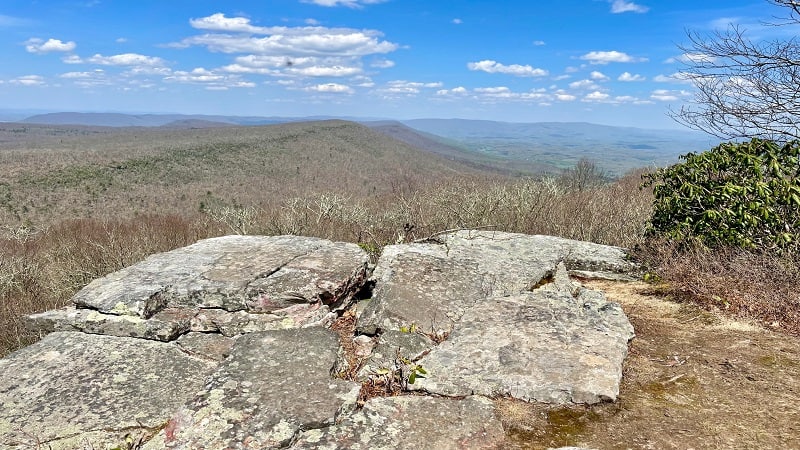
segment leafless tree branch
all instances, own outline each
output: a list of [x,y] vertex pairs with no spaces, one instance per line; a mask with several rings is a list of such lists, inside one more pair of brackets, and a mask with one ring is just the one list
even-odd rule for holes
[[[679,46],[686,56],[682,76],[697,88],[693,104],[670,112],[673,119],[694,129],[701,130],[723,139],[733,139],[758,137],[782,141],[800,138],[800,43],[797,38],[755,42],[748,38],[743,28],[731,24],[727,30],[704,35],[688,31],[690,45]],[[790,10],[786,22],[774,26],[800,25],[800,0],[767,0],[772,4]]]

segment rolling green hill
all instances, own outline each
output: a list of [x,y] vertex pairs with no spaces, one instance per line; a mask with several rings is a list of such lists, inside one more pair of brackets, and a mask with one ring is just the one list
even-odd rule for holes
[[423,151],[358,124],[344,121],[321,121],[262,126],[189,129],[78,127],[68,126],[0,124],[0,225],[28,220],[37,223],[68,217],[101,217],[150,213],[184,213],[198,210],[201,204],[250,205],[275,205],[288,198],[315,192],[332,192],[347,196],[368,197],[410,191],[423,184],[452,177],[489,175],[490,171]]

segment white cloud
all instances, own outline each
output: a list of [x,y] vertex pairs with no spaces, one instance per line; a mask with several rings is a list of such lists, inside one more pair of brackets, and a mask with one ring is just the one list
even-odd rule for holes
[[76,43],[73,41],[64,42],[60,40],[51,38],[46,41],[38,38],[31,38],[25,42],[26,51],[31,53],[42,54],[52,52],[72,52],[76,47]]
[[321,77],[336,77],[355,76],[363,72],[357,60],[352,58],[330,58],[302,57],[294,59],[290,59],[283,57],[271,56],[248,55],[235,58],[235,63],[222,67],[221,70],[231,73],[243,73],[278,76]]
[[565,74],[564,74],[557,76],[553,77],[554,82],[555,81],[559,81],[571,78],[571,75]]
[[58,76],[61,78],[70,80],[76,85],[83,87],[91,87],[103,85],[110,85],[111,81],[107,78],[104,70],[100,69],[93,70],[95,71],[73,72],[67,72]]
[[668,90],[654,90],[650,97],[656,100],[663,101],[677,101],[678,97],[674,95]]
[[395,66],[395,62],[390,60],[382,59],[384,60],[379,60],[373,61],[370,65],[371,67],[384,69],[393,67]]
[[122,37],[115,39],[115,42],[120,43],[127,43],[129,39]]
[[535,46],[542,46],[546,45],[546,42],[542,40],[536,40],[531,43]]
[[478,93],[493,94],[497,94],[510,92],[510,88],[503,86],[499,86],[497,87],[496,87],[475,88],[474,91]]
[[154,57],[133,53],[126,53],[117,55],[105,56],[98,54],[88,58],[83,59],[75,55],[71,55],[62,59],[62,61],[68,64],[92,64],[116,66],[131,66],[154,67],[162,67],[166,65],[165,61],[158,57]]
[[152,75],[167,76],[173,73],[169,68],[163,67],[137,66],[133,66],[126,70],[125,74],[131,76],[148,75]]
[[196,68],[189,72],[185,71],[175,71],[172,75],[165,78],[166,81],[174,81],[188,83],[198,83],[217,82],[225,79],[225,75],[221,74],[217,74],[204,68]]
[[351,94],[355,91],[350,87],[346,85],[335,83],[327,83],[307,87],[305,90],[310,92],[331,93],[336,93]]
[[357,83],[353,85],[360,87],[371,88],[375,86],[374,81],[370,77],[362,75],[357,75],[359,76],[352,77],[351,80],[352,83]]
[[677,61],[685,63],[711,63],[718,59],[713,56],[701,53],[685,53],[677,57]]
[[395,80],[387,83],[386,92],[409,94],[417,94],[424,88],[439,88],[443,86],[441,82],[431,83],[411,82],[400,80]]
[[659,101],[677,101],[682,98],[686,98],[691,97],[692,94],[690,92],[682,90],[669,90],[660,89],[652,91],[650,98]]
[[344,77],[353,76],[361,73],[362,69],[358,67],[338,66],[309,66],[311,67],[297,69],[296,71],[292,71],[289,73],[295,73],[302,76],[315,77]]
[[577,97],[573,95],[565,93],[558,93],[556,94],[555,95],[556,99],[560,101],[573,101],[577,99]]
[[570,83],[569,86],[572,89],[576,89],[595,90],[600,88],[596,83],[590,80],[586,79]]
[[251,88],[256,86],[255,83],[243,80],[237,75],[222,74],[215,71],[206,69],[199,66],[191,71],[175,71],[164,77],[164,81],[178,83],[203,85],[206,89],[213,90],[226,90],[230,88]]
[[388,0],[300,0],[304,3],[310,3],[326,7],[332,7],[343,6],[351,8],[358,8],[362,7],[367,4],[375,4],[382,3]]
[[477,71],[483,71],[489,73],[500,73],[523,77],[539,77],[549,75],[545,69],[535,68],[529,65],[520,65],[516,64],[510,65],[504,65],[492,60],[484,60],[477,62],[471,62],[467,64],[468,70]]
[[306,19],[305,19],[304,23],[308,25],[315,26],[320,25],[320,21],[317,20],[312,18],[308,18]]
[[[319,22],[313,19],[306,19],[307,26],[290,27],[284,26],[256,26],[248,17],[228,17],[220,12],[209,16],[191,19],[191,26],[206,33],[188,37],[169,46],[175,48],[185,48],[191,46],[201,46],[212,52],[236,55],[231,62],[216,69],[220,73],[240,75],[247,74],[280,77],[300,78],[359,77],[364,73],[365,57],[374,56],[370,66],[376,69],[386,69],[394,66],[395,62],[379,56],[398,50],[399,45],[385,40],[381,32],[367,29],[333,28],[318,26]],[[379,2],[375,1],[337,1],[315,2],[324,6],[349,6]],[[338,83],[310,85],[310,90],[317,92],[335,92],[336,86],[345,86]],[[348,87],[374,84],[370,79],[359,84],[353,84],[351,79]]]
[[593,80],[601,81],[605,81],[609,80],[609,77],[602,73],[598,71],[592,71],[590,74],[590,78]]
[[504,86],[497,87],[475,88],[473,91],[478,95],[478,99],[491,103],[496,103],[502,101],[538,102],[540,104],[547,103],[552,100],[552,96],[543,92],[542,90],[533,90],[526,92],[515,92]]
[[459,18],[454,18],[452,21],[452,23],[458,25],[463,23],[463,20]]
[[441,96],[462,96],[468,94],[468,90],[463,86],[459,86],[450,90],[444,89],[436,91],[436,95]]
[[45,80],[42,76],[36,75],[25,75],[9,80],[9,83],[24,86],[41,86],[45,85]]
[[84,62],[83,61],[79,56],[75,55],[67,55],[63,57],[62,58],[62,62],[66,63],[67,64],[81,64]]
[[633,82],[644,81],[647,79],[641,75],[637,74],[632,74],[628,72],[624,72],[618,77],[618,81],[629,82]]
[[607,100],[611,96],[610,95],[599,91],[595,91],[588,94],[584,97],[582,101],[591,102],[598,102]]
[[612,0],[611,3],[611,12],[615,14],[630,12],[641,13],[645,13],[650,10],[648,7],[631,2],[623,0]]
[[62,78],[70,78],[74,79],[89,78],[97,75],[96,74],[95,72],[68,72],[60,75],[58,75]]
[[691,75],[687,73],[683,72],[676,72],[670,75],[666,75],[660,74],[653,78],[654,81],[659,82],[664,82],[686,84],[692,84]]
[[222,13],[217,13],[210,16],[194,19],[190,19],[190,25],[197,29],[215,31],[231,32],[250,33],[265,33],[270,30],[267,28],[259,27],[251,25],[250,19],[242,17],[236,17],[228,18]]
[[396,87],[400,86],[404,87],[425,88],[438,88],[442,87],[443,83],[439,82],[430,82],[426,83],[418,82],[411,82],[403,80],[394,80],[387,83],[387,85]]
[[439,82],[430,82],[426,83],[420,82],[414,82],[403,80],[394,80],[388,82],[385,88],[380,89],[377,91],[392,96],[399,95],[412,96],[420,93],[424,89],[435,89],[443,87],[443,83]]
[[360,56],[393,52],[398,48],[397,44],[379,39],[380,33],[367,30],[335,29],[320,27],[300,27],[302,28],[285,29],[265,37],[223,34],[207,34],[186,38],[174,47],[185,47],[193,45],[204,46],[213,52],[230,53],[249,53],[263,55],[322,56]]
[[592,51],[580,57],[580,59],[590,61],[591,64],[607,64],[613,62],[621,63],[632,62],[643,62],[647,61],[647,58],[639,58],[633,57],[623,52],[615,51]]

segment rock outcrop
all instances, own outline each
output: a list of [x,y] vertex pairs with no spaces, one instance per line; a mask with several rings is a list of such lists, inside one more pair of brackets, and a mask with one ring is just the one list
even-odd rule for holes
[[[588,404],[617,399],[623,359],[634,331],[618,304],[607,302],[601,292],[587,290],[569,276],[624,279],[635,269],[621,249],[551,237],[491,232],[463,231],[440,236],[431,242],[386,246],[368,282],[368,256],[356,245],[302,237],[221,237],[155,256],[89,284],[75,296],[71,307],[29,316],[30,326],[48,336],[0,361],[0,448],[94,448],[192,449],[199,448],[502,448],[505,434],[491,399],[501,397],[558,404]],[[332,332],[331,324],[344,313],[357,315],[354,333]],[[398,397],[374,396],[379,381]],[[369,298],[355,305],[363,289]]]

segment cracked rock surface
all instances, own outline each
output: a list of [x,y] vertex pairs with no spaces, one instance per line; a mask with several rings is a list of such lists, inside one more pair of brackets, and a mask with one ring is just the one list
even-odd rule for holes
[[469,308],[490,298],[530,291],[544,279],[554,276],[555,267],[563,262],[568,272],[595,278],[620,279],[636,267],[625,259],[625,252],[619,248],[549,236],[464,230],[439,237],[436,244],[408,244],[389,246],[384,249],[373,275],[376,282],[376,289],[372,300],[358,320],[357,329],[370,335],[380,330],[389,330],[414,324],[426,333],[440,334],[450,331],[453,325]]
[[[492,232],[461,231],[437,237],[433,242],[387,246],[367,283],[368,256],[356,245],[295,236],[229,236],[201,241],[191,246],[158,255],[90,283],[74,297],[74,307],[29,316],[29,325],[49,336],[0,360],[0,449],[140,448],[144,450],[218,448],[366,448],[503,448],[505,434],[491,399],[499,396],[557,404],[589,404],[617,398],[622,365],[633,330],[619,306],[572,280],[570,276],[624,279],[636,268],[625,259],[623,249],[551,237]],[[372,298],[354,306],[357,291],[374,283]],[[395,389],[393,397],[371,397],[381,384]],[[334,330],[329,329],[336,318],[347,312]]]
[[317,327],[301,330],[281,330],[247,334],[237,340],[230,355],[206,383],[204,391],[171,417],[165,430],[148,444],[147,449],[168,448],[256,448],[261,449],[286,447],[299,431],[330,426],[340,412],[354,408],[360,387],[358,383],[331,378],[330,372],[335,362],[338,348],[338,338],[332,331]]
[[622,374],[622,363],[627,352],[627,342],[633,338],[633,329],[618,304],[606,302],[601,293],[579,288],[576,296],[568,289],[549,289],[545,286],[532,292],[494,298],[478,304],[463,315],[446,341],[434,348],[417,362],[429,372],[429,376],[420,379],[409,388],[449,396],[477,394],[493,397],[501,396],[548,403],[580,403],[591,404],[616,399]]
[[493,402],[483,397],[469,397],[462,399],[453,399],[413,396],[377,398],[368,402],[363,409],[345,418],[341,424],[324,429],[305,431],[290,449],[318,449],[331,450],[342,449],[369,450],[426,448],[431,449],[479,449],[502,448],[504,437],[503,428],[494,411]]
[[139,263],[91,282],[74,296],[73,302],[76,306],[29,316],[29,326],[41,332],[72,331],[170,341],[189,331],[222,333],[231,336],[249,332],[323,325],[335,318],[334,312],[349,306],[354,294],[365,282],[368,257],[356,244],[338,243],[316,238],[289,236],[227,236],[203,240],[190,246],[152,256]]
[[97,449],[120,444],[127,433],[142,436],[154,434],[166,420],[165,412],[176,410],[203,386],[205,377],[214,371],[216,364],[187,355],[175,346],[158,342],[71,332],[56,332],[48,335],[43,339],[0,360],[0,439],[0,448],[32,449],[48,448],[53,450],[83,448],[82,442],[91,442]]

